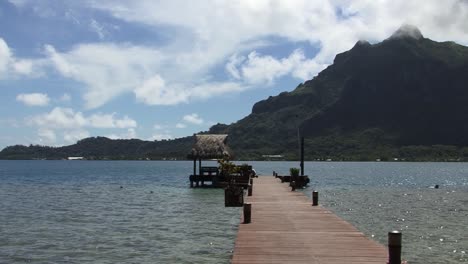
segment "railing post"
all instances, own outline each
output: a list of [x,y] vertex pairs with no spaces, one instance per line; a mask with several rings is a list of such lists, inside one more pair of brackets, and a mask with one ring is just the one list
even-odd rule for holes
[[244,223],[245,224],[247,224],[251,222],[251,204],[249,203],[244,203],[243,207]]
[[402,238],[402,233],[399,231],[392,231],[388,233],[388,241],[389,259],[388,264],[401,264],[401,258]]
[[249,186],[248,184],[248,196],[252,196],[253,187],[254,186],[250,184]]
[[318,193],[317,191],[313,191],[312,194],[312,205],[314,206],[318,206]]

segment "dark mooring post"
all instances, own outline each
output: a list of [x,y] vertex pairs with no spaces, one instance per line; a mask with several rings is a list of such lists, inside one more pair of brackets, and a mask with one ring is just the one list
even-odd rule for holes
[[301,172],[301,176],[304,176],[304,137],[301,137],[301,160],[300,164]]
[[312,205],[314,206],[318,206],[318,193],[317,191],[313,191],[312,194]]
[[196,173],[196,166],[197,168],[196,163],[196,158],[194,158],[193,163],[193,174],[195,177]]
[[251,222],[251,204],[249,203],[244,203],[243,208],[244,220],[244,224],[247,224]]
[[402,233],[399,231],[392,231],[388,233],[388,241],[389,259],[388,264],[401,264],[401,257],[402,237]]
[[201,158],[200,156],[198,160],[199,166],[199,175],[201,175]]

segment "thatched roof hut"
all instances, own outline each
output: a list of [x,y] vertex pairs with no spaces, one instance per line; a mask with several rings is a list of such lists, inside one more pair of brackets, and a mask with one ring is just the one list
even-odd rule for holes
[[224,134],[202,134],[198,135],[194,135],[196,140],[194,145],[191,151],[188,156],[188,158],[193,159],[220,159],[226,157],[231,157],[231,151],[227,145],[227,139],[228,135]]

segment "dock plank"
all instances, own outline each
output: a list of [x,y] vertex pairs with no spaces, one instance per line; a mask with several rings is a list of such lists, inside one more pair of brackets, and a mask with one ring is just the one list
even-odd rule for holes
[[302,192],[292,192],[286,183],[281,184],[279,180],[272,177],[263,176],[255,179],[253,186],[253,196],[247,197],[245,202],[252,203],[251,223],[242,225],[242,218],[236,240],[231,263],[236,264],[249,263],[253,264],[272,263],[329,263],[333,264],[344,263],[386,263],[388,258],[387,251],[385,247],[369,239],[349,223],[340,218],[328,210],[320,206],[311,206],[311,202]]

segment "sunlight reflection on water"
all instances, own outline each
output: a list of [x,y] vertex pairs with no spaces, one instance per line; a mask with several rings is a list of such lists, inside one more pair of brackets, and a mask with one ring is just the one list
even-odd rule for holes
[[[239,208],[224,208],[223,191],[219,189],[188,189],[188,175],[192,169],[192,162],[122,161],[113,162],[69,161],[0,161],[0,263],[44,262],[59,263],[229,263],[240,218]],[[468,163],[404,163],[306,162],[306,172],[311,178],[311,186],[302,191],[310,197],[312,189],[319,190],[321,203],[355,226],[371,238],[386,244],[387,232],[396,229],[403,231],[403,257],[411,263],[453,263],[468,262],[468,238],[466,228],[468,224]],[[286,175],[291,167],[298,167],[298,162],[250,162],[259,174],[271,175],[273,170]],[[429,188],[439,183],[440,189]]]

